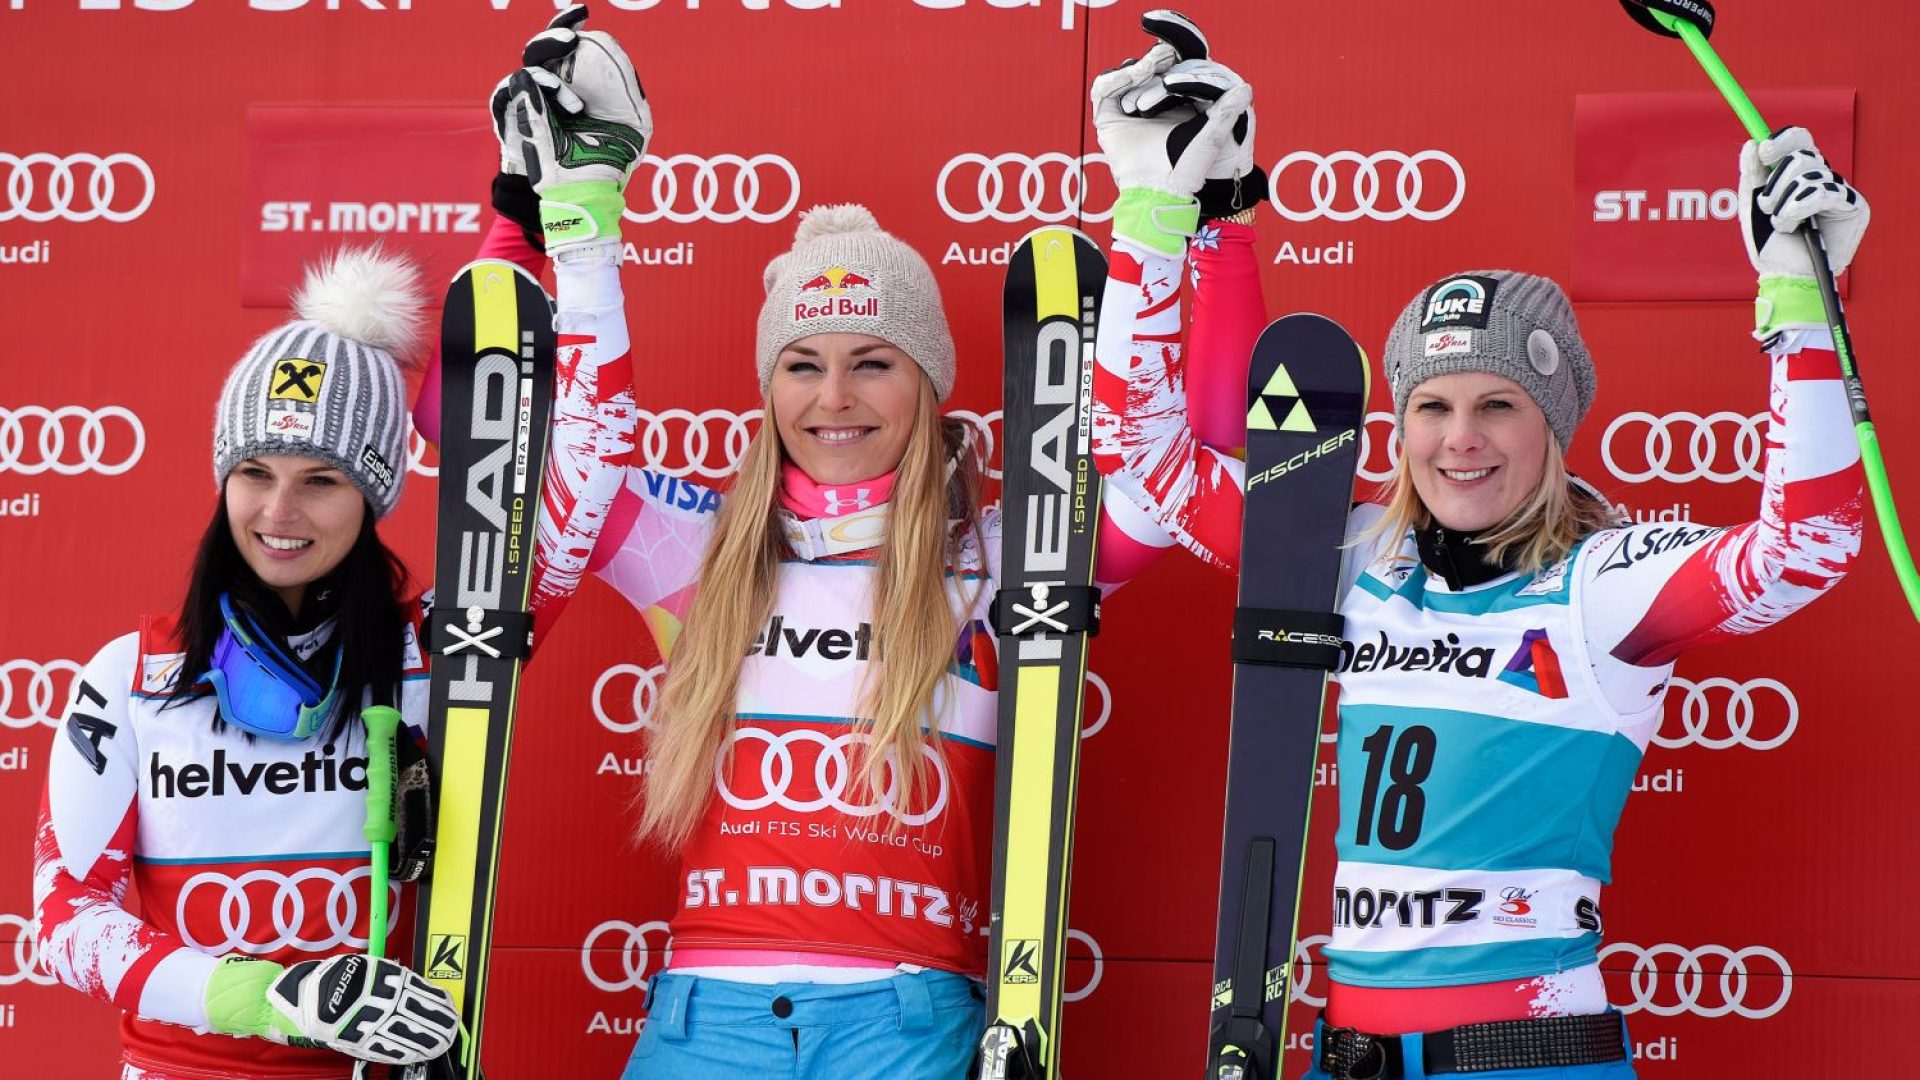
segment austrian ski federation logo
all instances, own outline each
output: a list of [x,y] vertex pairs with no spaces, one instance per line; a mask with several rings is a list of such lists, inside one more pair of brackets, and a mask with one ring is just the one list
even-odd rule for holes
[[1284,364],[1279,364],[1249,411],[1248,426],[1252,430],[1297,432],[1311,434],[1317,430],[1309,414],[1304,401]]

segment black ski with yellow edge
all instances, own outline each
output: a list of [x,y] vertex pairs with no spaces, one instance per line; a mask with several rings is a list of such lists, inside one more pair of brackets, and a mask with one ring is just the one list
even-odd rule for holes
[[1327,676],[1339,660],[1342,624],[1335,610],[1368,388],[1367,357],[1342,327],[1320,315],[1294,314],[1272,322],[1257,341],[1250,366],[1247,459],[1239,592],[1234,628],[1232,720],[1207,1078],[1211,1080],[1277,1080],[1286,1031],[1301,889]]
[[555,348],[551,302],[538,282],[516,264],[484,259],[465,267],[449,288],[442,323],[442,409],[434,606],[429,615],[431,662],[429,760],[437,783],[438,809],[431,877],[420,891],[416,920],[416,970],[452,996],[467,1036],[453,1054],[453,1076],[479,1077],[501,830],[520,672],[531,646],[532,626],[528,611],[554,378]]
[[1070,228],[1046,228],[1026,236],[1011,256],[1004,293],[1003,547],[1001,572],[994,613],[1000,655],[995,846],[987,1010],[989,1021],[976,1066],[976,1080],[1024,1080],[1057,1077],[1072,841],[1088,635],[1098,630],[1098,595],[1092,580],[1103,484],[1090,456],[1095,327],[1106,273],[1104,258],[1091,240]]

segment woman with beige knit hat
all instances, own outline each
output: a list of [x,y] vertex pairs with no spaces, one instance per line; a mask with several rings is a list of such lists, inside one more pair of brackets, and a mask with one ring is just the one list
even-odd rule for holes
[[[929,263],[857,205],[834,205],[803,213],[791,249],[766,265],[754,357],[765,415],[724,498],[683,479],[666,486],[635,468],[589,566],[644,613],[670,666],[650,724],[640,835],[680,857],[683,881],[669,968],[651,983],[647,1023],[627,1067],[628,1077],[825,1076],[960,1077],[982,1032],[994,801],[997,657],[989,613],[1000,556],[999,508],[981,505],[980,464],[966,424],[939,412],[955,383],[956,349]],[[638,95],[638,81],[601,80],[583,47],[576,62],[529,69],[500,107],[503,159],[526,176],[495,187],[502,216],[488,240],[494,251],[537,265],[539,240],[564,273],[589,272],[609,324],[619,319],[617,176],[597,181],[554,150],[576,115],[597,122]],[[1173,544],[1163,528],[1122,497],[1104,510],[1100,580],[1117,582]],[[600,50],[618,50],[607,36],[564,30]]]

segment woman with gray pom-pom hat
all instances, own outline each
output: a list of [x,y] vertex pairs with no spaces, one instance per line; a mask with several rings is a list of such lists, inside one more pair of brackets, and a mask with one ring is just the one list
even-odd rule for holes
[[[404,759],[423,737],[428,703],[419,628],[427,604],[375,527],[398,504],[408,468],[404,359],[414,348],[421,303],[415,267],[397,255],[366,249],[340,251],[311,268],[293,303],[298,318],[263,335],[230,370],[213,416],[213,475],[218,491],[178,617],[150,617],[100,651],[79,674],[52,756],[36,841],[34,885],[40,952],[59,981],[124,1008],[122,1080],[167,1080],[179,1076],[349,1077],[357,1061],[402,1064],[439,1058],[452,1044],[459,1020],[445,993],[393,961],[369,955],[370,890],[401,886],[370,882],[365,830],[368,753],[360,714],[374,704],[398,708]],[[549,619],[566,597],[565,551],[590,547],[599,518],[579,505],[570,516],[544,518],[534,571]],[[139,914],[125,902],[130,886],[139,894]],[[407,941],[403,919],[390,941]],[[580,438],[618,437],[594,428]]]

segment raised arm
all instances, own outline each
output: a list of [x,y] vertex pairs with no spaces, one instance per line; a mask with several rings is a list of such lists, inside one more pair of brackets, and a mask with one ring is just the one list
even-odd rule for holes
[[1757,333],[1769,355],[1770,387],[1764,482],[1756,520],[1727,530],[1644,526],[1628,531],[1589,561],[1588,578],[1603,587],[1631,589],[1645,599],[1642,605],[1605,605],[1621,622],[1593,628],[1596,639],[1621,661],[1639,665],[1662,665],[1686,649],[1762,629],[1784,618],[1829,589],[1844,575],[1860,550],[1863,527],[1862,475],[1841,373],[1803,244],[1789,233],[1817,215],[1836,275],[1849,263],[1870,216],[1864,199],[1828,170],[1803,129],[1790,129],[1763,144],[1748,144],[1742,155],[1743,224],[1760,281]]

